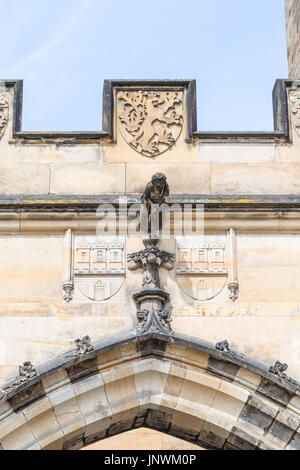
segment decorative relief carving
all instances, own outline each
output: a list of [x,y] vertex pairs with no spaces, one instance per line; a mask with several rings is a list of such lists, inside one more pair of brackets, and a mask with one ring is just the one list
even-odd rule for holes
[[159,274],[160,267],[170,270],[174,268],[175,258],[173,254],[160,250],[156,245],[159,241],[147,238],[143,241],[146,247],[143,251],[128,255],[128,270],[135,270],[139,268],[143,268],[143,280],[142,287],[144,288],[133,296],[137,307],[138,333],[143,334],[153,332],[162,332],[169,335],[172,332],[171,327],[171,307],[169,295],[166,291],[161,288]]
[[168,295],[163,295],[164,291],[151,293],[149,292],[147,296],[145,291],[143,296],[135,296],[136,303],[138,308],[137,316],[138,322],[138,334],[142,335],[148,333],[159,333],[172,334],[171,321],[171,306]]
[[174,265],[174,256],[170,253],[161,250],[156,246],[151,244],[146,247],[146,249],[140,252],[128,255],[128,269],[135,270],[139,268],[143,268],[143,288],[160,288],[160,282],[159,275],[158,271],[159,267],[163,267],[169,270],[173,269]]
[[138,91],[119,91],[117,95],[118,109],[118,119],[120,124],[121,132],[126,142],[136,151],[147,157],[154,157],[162,153],[171,147],[178,139],[181,133],[183,124],[183,91],[173,91],[142,90]]
[[74,261],[74,276],[75,288],[79,290],[84,296],[93,301],[103,301],[108,299],[115,295],[123,285],[125,274],[125,238],[112,239],[112,237],[97,238],[93,236],[77,236],[75,240]]
[[85,354],[94,350],[94,348],[91,343],[91,338],[88,336],[86,336],[81,339],[79,339],[75,340],[76,350],[74,354],[76,356],[80,356]]
[[283,364],[279,361],[276,361],[275,365],[270,367],[269,370],[269,372],[282,378],[286,380],[287,376],[284,372],[288,369],[288,365],[287,364]]
[[295,91],[291,92],[290,98],[291,102],[291,111],[292,123],[295,129],[299,136],[300,136],[300,90]]
[[27,361],[28,362],[24,362],[22,366],[19,366],[19,375],[20,376],[15,379],[6,387],[2,390],[6,393],[9,393],[17,388],[21,385],[27,382],[38,375],[36,370],[33,366],[31,362]]
[[216,349],[223,352],[225,351],[229,352],[230,351],[229,342],[226,340],[223,341],[218,343],[217,343],[215,347]]
[[176,263],[176,275],[177,281],[182,290],[189,296],[197,300],[204,301],[209,300],[217,296],[225,287],[228,276],[228,272],[226,250],[226,241],[225,237],[198,237],[186,238],[177,238]]
[[0,94],[0,138],[2,137],[6,129],[8,123],[9,111],[9,95],[6,93],[2,94]]

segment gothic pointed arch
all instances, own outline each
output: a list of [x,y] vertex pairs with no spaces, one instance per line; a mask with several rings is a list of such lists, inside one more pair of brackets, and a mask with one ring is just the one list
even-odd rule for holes
[[169,335],[156,333],[140,336],[131,333],[112,339],[108,339],[92,345],[88,337],[74,349],[30,371],[32,376],[22,382],[12,382],[4,386],[0,398],[0,443],[2,449],[46,450],[79,449],[99,440],[140,427],[149,427],[210,449],[300,449],[300,384],[284,375],[273,373],[263,364],[232,351],[227,347],[214,346],[207,342],[176,333]]

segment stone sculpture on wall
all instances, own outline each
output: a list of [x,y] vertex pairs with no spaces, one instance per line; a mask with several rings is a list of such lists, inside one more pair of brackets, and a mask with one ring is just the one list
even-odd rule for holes
[[23,365],[19,366],[19,376],[6,386],[3,390],[5,393],[9,393],[14,390],[18,388],[21,385],[27,382],[38,375],[36,370],[33,366],[31,362],[28,361],[23,363]]
[[295,91],[291,92],[291,113],[292,123],[298,135],[300,136],[300,90]]
[[176,241],[176,279],[179,286],[185,294],[195,300],[202,301],[206,301],[211,300],[220,294],[227,284],[229,292],[229,298],[233,301],[238,300],[239,290],[235,231],[231,229],[226,236],[221,235],[215,236],[214,235],[185,237],[178,237]]
[[114,240],[110,237],[100,237],[96,241],[94,237],[83,237],[77,236],[75,242],[74,267],[75,285],[84,296],[93,301],[103,301],[109,299],[117,293],[123,284],[125,276],[125,240]]
[[148,184],[142,198],[142,208],[145,207],[148,220],[147,230],[143,233],[144,239],[145,250],[128,255],[128,270],[134,270],[141,268],[143,272],[142,290],[134,294],[133,298],[136,304],[137,309],[138,333],[143,334],[151,332],[162,332],[168,334],[172,332],[171,325],[171,306],[169,293],[161,287],[159,275],[159,269],[162,267],[168,270],[174,269],[175,258],[174,255],[168,252],[160,250],[157,245],[159,242],[159,233],[152,234],[152,220],[156,213],[156,210],[153,205],[158,206],[165,202],[165,197],[169,196],[169,188],[166,176],[162,174],[156,174]]
[[196,236],[189,239],[184,237],[177,240],[176,275],[177,282],[182,290],[190,297],[196,300],[204,301],[209,300],[215,297],[222,291],[226,284],[228,277],[228,270],[226,258],[226,237],[206,237]]
[[139,268],[143,268],[143,275],[142,290],[136,293],[133,297],[137,306],[137,316],[139,327],[139,333],[143,334],[147,332],[161,332],[170,333],[171,329],[170,325],[171,321],[170,318],[171,310],[169,294],[165,290],[161,288],[159,274],[159,268],[163,267],[168,270],[174,269],[174,256],[170,253],[160,250],[156,245],[157,241],[149,240],[144,240],[146,249],[140,252],[128,255],[128,269],[135,270]]
[[65,237],[64,271],[63,292],[63,297],[66,302],[70,302],[75,294],[80,294],[90,301],[99,302],[107,300],[114,296],[120,289],[124,283],[125,275],[125,238],[101,237],[94,235],[85,236],[81,235],[76,235],[73,242],[72,230],[67,230]]
[[181,133],[183,125],[183,91],[163,91],[159,92],[156,90],[140,90],[136,91],[119,91],[117,96],[118,98],[118,118],[120,125],[122,135],[127,143],[136,151],[147,157],[154,157],[162,153],[171,147],[178,139]]
[[[159,215],[159,206],[165,203],[165,199],[169,196],[170,190],[167,180],[166,176],[162,173],[158,173],[153,175],[151,181],[147,185],[145,190],[142,196],[142,210],[143,208],[142,216],[146,219],[147,217],[147,222],[142,221],[142,226],[143,228],[147,227],[148,234],[156,230],[159,230],[160,226],[160,221],[156,219]],[[152,233],[152,238],[156,238],[157,234],[156,233]]]
[[160,282],[158,269],[161,267],[171,270],[174,266],[174,255],[164,251],[161,251],[158,247],[153,244],[149,244],[146,249],[140,252],[132,254],[128,256],[129,263],[128,268],[131,270],[135,270],[139,268],[143,268],[143,288],[160,288]]
[[9,98],[7,94],[0,94],[0,140],[3,135],[5,131],[8,124],[9,104]]

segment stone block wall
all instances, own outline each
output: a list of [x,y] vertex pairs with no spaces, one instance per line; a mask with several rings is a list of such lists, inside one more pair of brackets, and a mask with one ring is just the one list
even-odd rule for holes
[[289,74],[290,78],[296,79],[300,77],[300,4],[299,0],[286,0],[285,4],[286,12],[287,36],[288,57],[289,65]]

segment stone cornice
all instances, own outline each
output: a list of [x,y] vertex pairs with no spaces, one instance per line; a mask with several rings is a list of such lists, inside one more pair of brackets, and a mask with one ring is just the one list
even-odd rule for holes
[[[76,195],[10,195],[8,196],[0,195],[0,212],[15,211],[60,211],[95,211],[102,204],[109,204],[117,207],[121,201],[123,205],[126,197],[128,207],[133,204],[138,204],[142,201],[140,194],[130,194],[98,195],[94,196]],[[300,195],[220,195],[179,194],[170,196],[165,201],[169,204],[178,204],[182,206],[185,204],[191,204],[194,206],[201,204],[205,205],[205,211],[226,211],[243,210],[258,211],[291,210],[296,211],[300,209]]]

